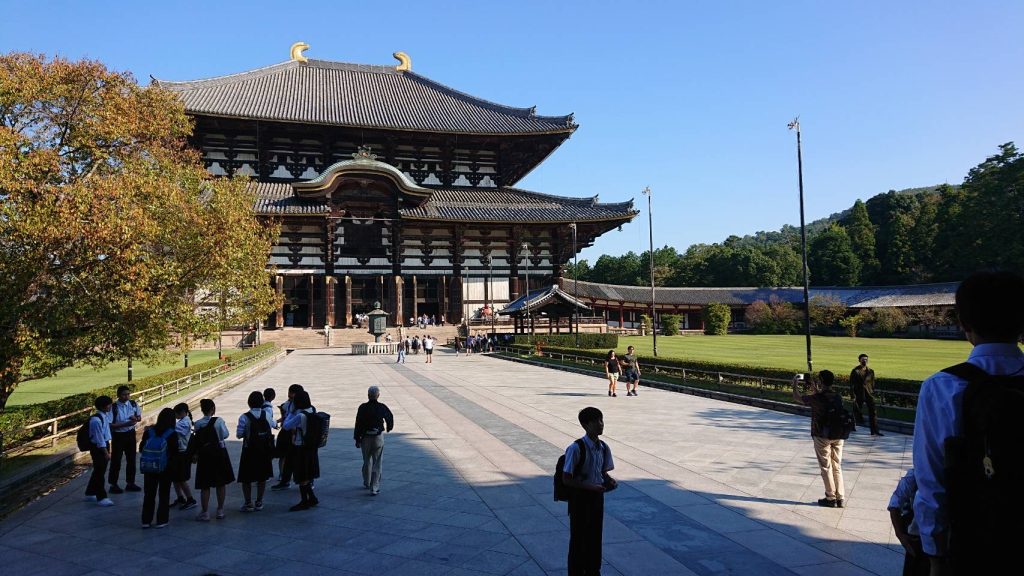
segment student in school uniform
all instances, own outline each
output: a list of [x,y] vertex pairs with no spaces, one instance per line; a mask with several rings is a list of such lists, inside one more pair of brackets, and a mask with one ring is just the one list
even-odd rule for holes
[[[136,449],[136,426],[141,420],[141,410],[138,404],[130,398],[130,387],[122,385],[117,390],[117,400],[112,407],[110,422],[111,434],[111,456],[108,480],[110,485],[109,492],[113,494],[120,494],[125,491],[132,492],[139,492],[143,489],[135,484],[137,454]],[[118,485],[118,479],[120,475],[122,456],[125,460],[125,473],[126,487],[122,490]]]
[[[165,440],[164,447],[166,466],[162,472],[146,472],[143,466],[144,493],[141,520],[143,528],[165,528],[169,521],[170,489],[176,475],[177,457],[177,442],[175,428],[175,416],[172,408],[164,408],[159,413],[155,425],[145,428],[138,450],[141,455],[146,448],[146,444],[155,436],[163,436]],[[154,510],[156,515],[156,523],[153,524]],[[143,464],[147,455],[143,453]]]
[[[293,433],[281,433],[276,437],[276,448],[279,464],[279,482],[271,487],[272,492],[289,488],[292,477],[291,452],[291,442]],[[294,398],[297,393],[302,391],[303,387],[298,384],[291,384],[288,389],[288,399],[279,406],[280,416],[277,422],[283,425],[284,421],[294,412]]]
[[85,501],[90,502],[95,502],[102,507],[114,506],[113,502],[109,497],[104,485],[106,471],[111,455],[111,433],[108,421],[113,401],[109,396],[102,395],[96,398],[94,403],[97,412],[89,417],[89,423],[90,456],[92,460],[93,468],[85,493]]
[[188,453],[188,445],[193,434],[192,429],[193,416],[186,403],[179,403],[173,408],[176,419],[175,428],[177,439],[176,452],[177,465],[175,471],[174,484],[177,497],[175,504],[182,511],[197,507],[197,502],[194,497],[188,482],[191,478],[192,464],[192,455]]
[[[273,477],[272,454],[273,445],[272,422],[263,408],[264,397],[259,391],[253,391],[248,398],[249,410],[240,416],[236,430],[236,436],[244,441],[238,467],[238,482],[242,484],[244,503],[240,510],[245,513],[263,510],[263,497],[265,492],[267,479]],[[252,499],[252,483],[257,485],[257,492],[255,504]]]
[[297,392],[293,400],[295,411],[285,420],[283,428],[293,433],[291,453],[292,469],[295,481],[300,487],[301,502],[289,508],[293,511],[305,510],[315,506],[319,503],[313,491],[312,481],[320,476],[317,444],[307,445],[304,437],[307,431],[309,418],[316,412],[312,407],[308,391]]
[[201,491],[202,512],[195,518],[199,521],[210,521],[209,504],[212,489],[216,489],[218,507],[216,513],[217,520],[225,518],[224,506],[226,497],[226,485],[235,481],[233,468],[224,442],[229,436],[229,432],[223,420],[215,416],[216,408],[214,401],[210,399],[203,399],[199,404],[204,417],[195,423],[195,433],[198,437],[198,460],[196,468],[195,488]]
[[276,398],[276,391],[272,388],[268,387],[263,392],[263,410],[266,414],[267,420],[271,422],[273,429],[277,429],[279,427],[278,423],[274,417],[274,409],[273,402]]

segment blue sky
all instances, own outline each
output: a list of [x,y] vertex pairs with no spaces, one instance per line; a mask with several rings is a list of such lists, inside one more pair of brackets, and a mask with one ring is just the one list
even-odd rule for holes
[[519,185],[540,192],[572,196],[599,195],[604,202],[633,199],[646,211],[620,232],[611,231],[581,255],[585,258],[647,249],[646,185],[654,190],[654,244],[685,247],[799,222],[794,134],[785,127],[795,114],[802,118],[807,220],[823,217],[885,190],[961,181],[968,170],[1009,140],[1024,146],[1024,41],[1024,1],[792,2],[788,1],[566,2],[463,1],[431,2],[306,1],[302,2],[0,2],[0,48],[97,59],[115,69],[132,71],[138,79],[184,80],[234,73],[286,60],[293,41],[310,43],[308,57],[371,64],[393,64],[393,51],[408,52],[415,71],[468,93],[513,106],[536,106],[539,114],[575,113],[580,130]]

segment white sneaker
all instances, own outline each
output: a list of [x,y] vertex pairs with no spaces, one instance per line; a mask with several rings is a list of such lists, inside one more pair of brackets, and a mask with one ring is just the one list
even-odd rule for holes
[[105,498],[97,502],[98,506],[103,507],[107,507],[114,506],[114,502],[110,499],[109,498]]
[[85,502],[97,502],[98,498],[94,495],[87,495],[83,498]]

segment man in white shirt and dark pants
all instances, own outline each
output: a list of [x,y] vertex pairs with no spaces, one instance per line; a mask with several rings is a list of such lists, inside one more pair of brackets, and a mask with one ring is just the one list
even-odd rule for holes
[[85,493],[86,501],[95,502],[104,507],[113,505],[104,487],[104,478],[107,466],[110,459],[110,444],[111,436],[110,429],[107,419],[111,410],[112,400],[109,396],[98,396],[94,402],[97,412],[90,416],[88,423],[90,450],[93,468]]
[[[111,455],[109,476],[110,492],[114,494],[121,494],[126,490],[130,492],[140,492],[141,488],[135,484],[137,447],[136,434],[136,424],[141,422],[141,410],[137,403],[130,399],[130,390],[128,386],[120,386],[117,391],[118,400],[113,403],[110,426],[111,436]],[[123,491],[118,485],[118,478],[120,474],[122,456],[125,456],[125,474],[126,486]]]

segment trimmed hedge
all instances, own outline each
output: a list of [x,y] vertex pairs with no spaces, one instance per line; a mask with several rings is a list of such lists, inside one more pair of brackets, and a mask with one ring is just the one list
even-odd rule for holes
[[[513,345],[535,345],[539,342],[544,349],[551,347],[563,347],[575,349],[577,334],[536,334],[532,335],[526,334],[515,334],[512,338]],[[614,349],[618,347],[618,335],[607,333],[602,334],[580,333],[579,338],[580,348],[585,349],[595,348]]]
[[[672,369],[698,370],[708,372],[719,372],[748,375],[755,378],[775,378],[789,381],[794,374],[793,370],[777,368],[680,359],[640,355],[637,359],[642,371],[646,372],[645,366],[656,365]],[[887,378],[876,380],[876,390],[880,390],[882,394],[888,392],[919,393],[921,382],[916,380]],[[601,361],[605,360],[605,353],[598,351],[569,348],[548,347],[544,349],[546,355],[562,353]],[[849,388],[849,374],[837,373],[835,377],[835,385],[842,388]],[[912,402],[902,401],[903,397],[894,396],[889,398],[888,405],[913,407]],[[698,374],[687,374],[687,378],[702,379],[708,377]],[[527,346],[520,347],[525,351]]]
[[[0,415],[0,434],[5,445],[30,439],[35,436],[45,436],[49,434],[48,428],[44,426],[27,432],[23,429],[25,425],[66,414],[92,406],[96,396],[106,395],[116,399],[116,391],[119,386],[126,385],[133,391],[147,389],[226,364],[231,361],[239,361],[264,352],[277,347],[277,343],[267,343],[262,345],[225,355],[223,360],[216,359],[134,380],[130,383],[120,382],[90,391],[40,403],[6,408]],[[88,412],[61,421],[61,429],[78,426],[90,416]]]

